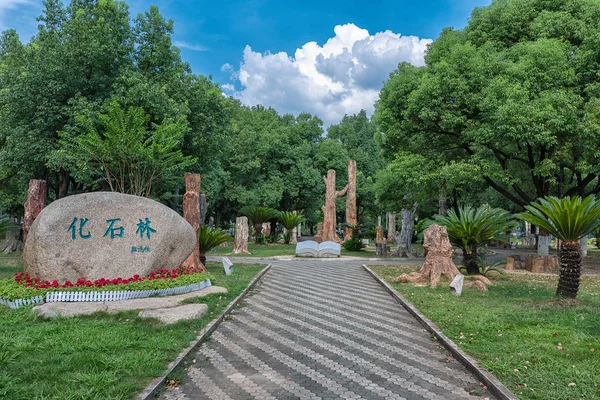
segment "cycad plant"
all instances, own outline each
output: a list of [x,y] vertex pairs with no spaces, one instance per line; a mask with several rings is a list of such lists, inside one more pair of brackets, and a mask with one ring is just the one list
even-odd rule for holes
[[279,221],[285,229],[284,236],[284,243],[289,245],[293,229],[299,224],[304,223],[305,219],[301,214],[295,214],[291,212],[281,211],[278,215]]
[[224,231],[219,228],[212,228],[207,225],[198,229],[197,235],[199,247],[199,252],[200,260],[205,266],[206,260],[206,253],[221,244],[232,240],[231,236],[230,236]]
[[277,211],[268,207],[246,206],[239,211],[244,215],[248,217],[252,224],[255,230],[254,234],[255,238],[255,242],[258,243],[261,241],[262,232],[263,228],[262,225],[267,222],[271,219],[277,217]]
[[513,219],[511,214],[505,210],[483,206],[476,209],[470,206],[462,206],[458,208],[458,213],[454,210],[448,210],[446,216],[437,215],[433,217],[434,222],[447,227],[448,236],[451,243],[462,250],[465,267],[468,274],[479,274],[480,270],[477,256],[479,247],[494,241],[503,241],[502,233],[513,229],[516,223]]
[[600,202],[591,195],[583,199],[579,196],[560,198],[554,197],[548,197],[541,199],[537,202],[525,207],[528,212],[516,215],[517,217],[538,226],[557,238],[561,241],[559,256],[560,265],[558,285],[556,295],[558,297],[576,298],[580,282],[582,260],[580,246],[580,239],[600,226]]

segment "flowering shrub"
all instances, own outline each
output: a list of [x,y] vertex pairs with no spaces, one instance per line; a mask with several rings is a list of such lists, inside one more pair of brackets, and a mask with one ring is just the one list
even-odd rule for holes
[[151,281],[165,279],[173,279],[177,278],[181,275],[186,275],[204,272],[192,267],[181,267],[171,270],[165,269],[161,269],[150,273],[147,278],[142,278],[137,274],[132,277],[124,279],[120,277],[111,279],[101,278],[93,281],[82,278],[73,283],[68,280],[61,285],[58,280],[48,281],[49,280],[42,281],[38,278],[33,278],[24,272],[15,273],[14,279],[18,284],[35,289],[66,288],[79,287],[90,287],[101,288],[108,285],[126,285],[135,282],[143,282],[147,280]]
[[180,268],[171,270],[163,269],[152,272],[145,278],[138,275],[124,279],[120,277],[109,279],[103,278],[95,280],[78,279],[75,283],[68,281],[61,284],[56,280],[50,281],[42,281],[37,278],[33,278],[23,272],[15,273],[14,279],[8,279],[0,280],[0,298],[7,300],[26,299],[37,296],[44,296],[47,292],[64,291],[76,291],[81,292],[94,291],[101,288],[101,291],[136,290],[147,290],[166,289],[194,284],[211,278],[210,274],[193,268]]

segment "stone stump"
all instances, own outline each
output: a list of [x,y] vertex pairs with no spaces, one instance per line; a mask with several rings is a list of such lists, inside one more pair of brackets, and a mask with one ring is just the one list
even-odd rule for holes
[[23,226],[24,236],[23,241],[25,242],[31,226],[39,214],[45,206],[45,202],[47,193],[47,182],[44,180],[33,179],[29,181],[28,198],[24,206],[24,222]]
[[[186,188],[186,192],[183,197],[183,215],[185,220],[191,225],[195,232],[197,232],[200,226],[201,216],[200,185],[201,187],[201,174],[184,173],[184,180]],[[199,244],[197,238],[194,250],[181,265],[186,268],[193,268],[203,270],[204,267],[200,259]]]
[[424,265],[418,272],[412,272],[409,274],[403,274],[394,279],[394,282],[409,282],[426,285],[429,281],[432,288],[436,288],[442,275],[446,276],[451,282],[459,272],[452,260],[453,254],[453,248],[449,241],[446,227],[433,224],[424,231],[424,241],[423,245],[427,253]]
[[200,226],[204,227],[208,204],[206,200],[206,195],[204,194],[200,194]]
[[529,271],[535,273],[558,273],[559,267],[559,262],[557,256],[546,256],[528,255],[525,259],[525,268]]
[[507,255],[504,269],[507,270],[514,270],[521,269],[523,268],[521,259],[520,255],[514,255],[512,256],[508,256]]
[[236,226],[234,246],[233,253],[236,254],[244,253],[245,254],[251,254],[248,250],[248,241],[249,233],[248,218],[244,216],[236,218]]
[[385,242],[384,241],[384,230],[383,226],[379,225],[376,229],[376,242],[377,244]]

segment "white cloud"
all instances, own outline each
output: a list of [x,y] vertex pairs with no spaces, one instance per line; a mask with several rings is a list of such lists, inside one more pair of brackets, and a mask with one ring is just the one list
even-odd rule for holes
[[176,41],[175,40],[174,45],[180,48],[183,48],[188,49],[194,51],[205,51],[210,50],[206,47],[201,45],[193,44],[188,43],[183,41]]
[[221,85],[221,88],[227,91],[234,91],[235,89],[234,85],[230,84],[223,84],[225,85]]
[[21,5],[31,4],[33,0],[0,0],[0,10],[7,9],[14,9]]
[[373,35],[353,24],[337,25],[334,30],[335,36],[331,38],[322,46],[314,42],[308,42],[296,51],[293,57],[284,52],[263,54],[253,51],[249,45],[243,51],[243,61],[239,70],[233,73],[232,78],[239,80],[243,89],[235,94],[244,103],[250,105],[260,104],[273,107],[283,113],[297,113],[307,111],[317,115],[324,120],[325,125],[336,123],[346,114],[352,114],[364,109],[371,113],[383,82],[400,62],[406,61],[416,65],[423,65],[425,52],[432,39],[423,39],[413,36],[402,36],[391,31],[379,32]]
[[226,63],[221,66],[220,70],[224,72],[231,71],[233,71],[233,66],[231,64],[227,63]]

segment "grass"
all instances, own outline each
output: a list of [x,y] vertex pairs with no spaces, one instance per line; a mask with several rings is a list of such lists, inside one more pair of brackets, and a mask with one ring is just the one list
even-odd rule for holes
[[486,293],[467,288],[459,298],[451,294],[446,283],[433,290],[427,287],[416,287],[411,284],[391,283],[393,278],[404,272],[415,270],[417,266],[372,266],[373,270],[389,282],[447,335],[497,377],[521,399],[600,399],[600,381],[597,377],[600,364],[600,278],[583,278],[577,301],[556,301],[554,297],[557,281],[555,276],[518,275],[508,274],[500,276],[492,273],[495,283]]
[[4,260],[0,258],[0,279],[8,279],[13,278],[15,273],[23,271],[23,264],[20,259],[14,260]]
[[[209,309],[203,318],[170,325],[163,325],[154,320],[139,319],[135,311],[116,314],[97,313],[93,315],[70,318],[48,319],[38,318],[31,308],[12,310],[0,305],[0,398],[23,399],[129,399],[142,390],[151,379],[161,375],[170,361],[197,336],[199,331],[212,319],[218,317],[227,305],[244,290],[249,282],[264,266],[235,264],[233,275],[225,276],[221,263],[208,263],[207,267],[213,276],[213,285],[228,287],[229,292],[225,294],[215,294],[189,300],[208,304]],[[3,274],[6,267],[2,267]]]
[[[249,241],[248,249],[251,254],[249,255],[245,254],[233,255],[233,244],[229,243],[225,246],[220,246],[215,248],[208,253],[207,256],[224,256],[255,257],[259,258],[264,257],[289,256],[294,258],[296,245],[274,244],[258,245],[251,241]],[[389,258],[392,256],[380,257],[376,256],[374,247],[370,247],[361,251],[355,252],[347,251],[342,247],[341,255],[345,256],[371,258]]]

